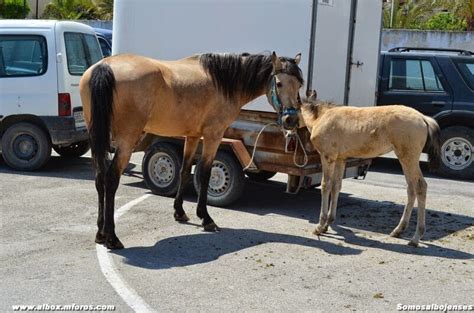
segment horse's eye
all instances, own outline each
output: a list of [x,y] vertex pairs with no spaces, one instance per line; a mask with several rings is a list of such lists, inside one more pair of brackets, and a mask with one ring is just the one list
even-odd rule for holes
[[276,82],[278,83],[276,84],[278,88],[280,88],[284,85],[280,82]]

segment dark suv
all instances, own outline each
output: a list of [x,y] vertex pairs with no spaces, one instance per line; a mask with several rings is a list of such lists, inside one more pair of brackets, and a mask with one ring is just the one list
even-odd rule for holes
[[377,105],[398,104],[403,104],[414,108],[426,115],[432,116],[439,123],[441,130],[442,160],[439,171],[442,175],[455,178],[468,179],[474,179],[474,163],[473,159],[474,145],[474,55],[472,51],[443,49],[429,49],[398,47],[382,53],[380,71],[378,97]]

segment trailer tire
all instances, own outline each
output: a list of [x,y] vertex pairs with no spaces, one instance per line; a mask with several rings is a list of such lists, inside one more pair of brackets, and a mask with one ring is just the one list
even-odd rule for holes
[[7,165],[16,170],[31,171],[38,169],[44,165],[49,159],[51,155],[51,145],[48,133],[44,130],[36,125],[25,122],[21,122],[10,126],[5,132],[2,137],[2,155]]
[[[209,185],[207,203],[214,206],[225,207],[233,203],[240,198],[243,193],[245,185],[245,177],[241,165],[233,155],[225,151],[218,151],[213,164]],[[199,194],[200,187],[199,176],[199,165],[193,179],[193,181],[196,192]]]
[[258,172],[245,172],[245,173],[249,179],[253,181],[262,182],[267,180],[275,176],[277,172],[267,171],[262,170]]
[[180,173],[182,162],[182,156],[177,147],[169,143],[157,142],[148,148],[144,156],[142,163],[142,171],[145,182],[148,188],[155,194],[162,196],[168,196],[170,197],[176,195],[179,187]]

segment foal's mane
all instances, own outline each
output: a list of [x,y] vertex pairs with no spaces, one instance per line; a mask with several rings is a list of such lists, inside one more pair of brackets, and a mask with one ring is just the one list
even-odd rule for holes
[[[263,88],[269,84],[273,72],[272,57],[270,54],[250,54],[246,53],[240,54],[223,54],[207,53],[200,56],[200,63],[206,71],[211,77],[215,86],[227,99],[231,99],[238,94],[243,94],[253,98],[261,94]],[[281,72],[294,76],[303,84],[303,78],[302,73],[294,59],[283,57],[279,57],[283,67]]]
[[317,115],[320,111],[322,109],[328,109],[336,107],[343,106],[342,105],[334,103],[335,102],[328,102],[317,99],[312,98],[310,97],[311,98],[306,98],[302,99],[302,106],[310,112]]

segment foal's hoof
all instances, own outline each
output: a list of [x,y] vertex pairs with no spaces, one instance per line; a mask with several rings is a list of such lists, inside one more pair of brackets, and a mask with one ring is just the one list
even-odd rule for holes
[[105,243],[107,248],[112,250],[123,249],[124,247],[124,246],[121,242],[116,236],[115,238],[106,240],[106,242]]
[[313,232],[314,235],[319,235],[326,232],[328,228],[327,224],[326,226],[322,226],[319,224],[317,224],[315,230]]
[[398,231],[395,230],[391,232],[390,235],[390,236],[395,238],[399,238],[401,234],[401,233],[402,232]]
[[95,239],[95,243],[100,244],[104,244],[105,242],[105,236],[99,232],[97,232],[96,235]]
[[414,247],[418,247],[419,245],[418,241],[410,240],[408,244],[408,246]]
[[210,224],[203,225],[205,231],[211,232],[215,232],[220,230],[220,228],[213,222],[208,223]]
[[180,215],[176,213],[174,215],[175,221],[177,221],[181,223],[184,223],[189,221],[190,220],[188,216],[184,213],[181,215]]

